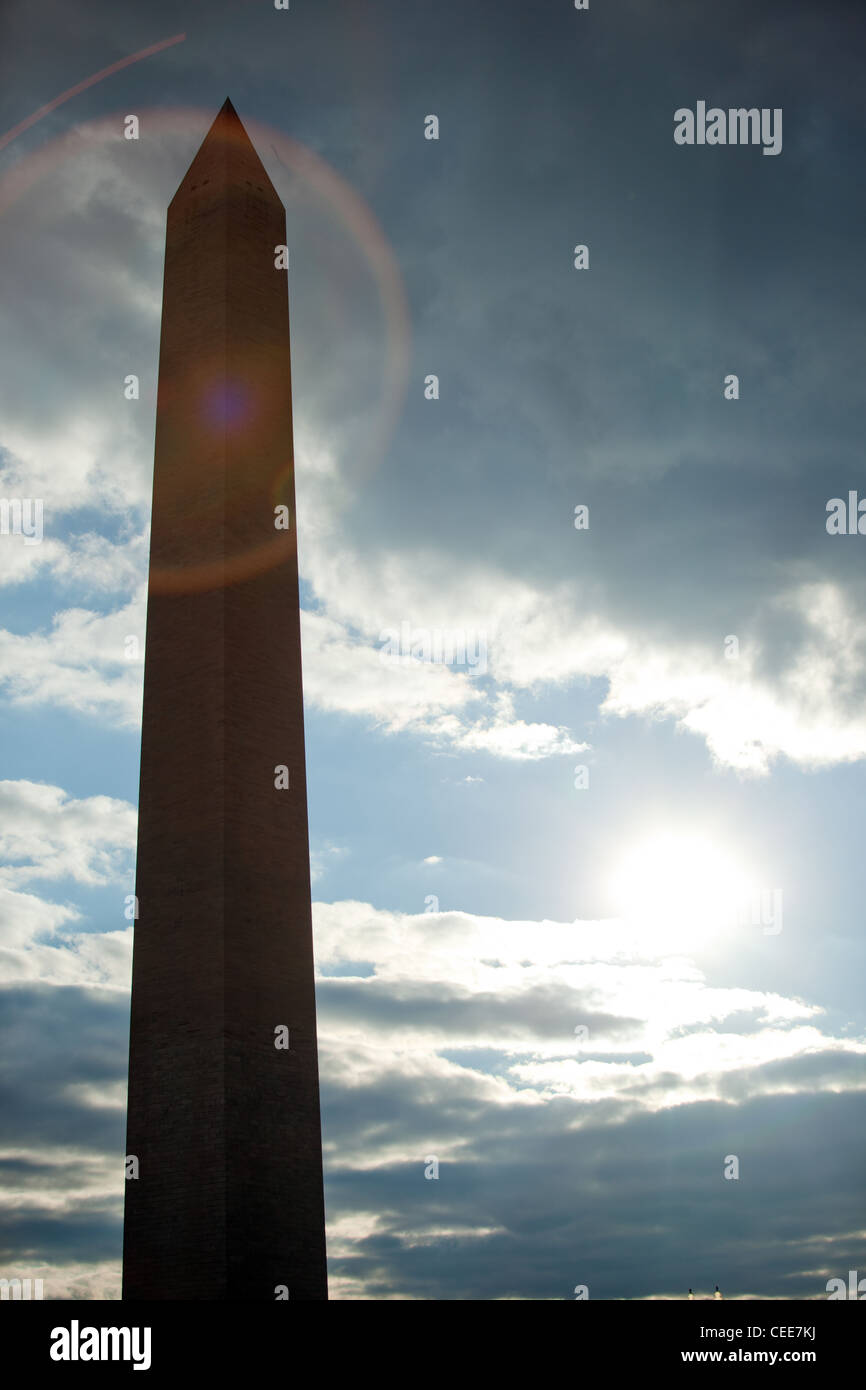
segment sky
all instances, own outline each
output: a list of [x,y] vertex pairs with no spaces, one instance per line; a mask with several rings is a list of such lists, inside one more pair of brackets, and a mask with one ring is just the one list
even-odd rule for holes
[[[143,636],[166,207],[222,102],[229,95],[287,209],[305,710],[330,1288],[336,1300],[668,1299],[720,1285],[726,1298],[824,1299],[828,1279],[866,1271],[866,1027],[862,847],[866,746],[865,536],[828,532],[828,502],[864,494],[863,53],[866,19],[859,5],[621,0],[462,3],[154,0],[132,7],[101,0],[6,0],[0,15],[1,498],[9,503],[0,549],[0,1274],[43,1277],[46,1298],[119,1298],[126,1076],[142,669],[125,639]],[[676,111],[781,110],[781,147],[675,143]],[[42,506],[41,536],[15,533],[14,500]],[[139,140],[123,139],[127,115],[139,116]]]

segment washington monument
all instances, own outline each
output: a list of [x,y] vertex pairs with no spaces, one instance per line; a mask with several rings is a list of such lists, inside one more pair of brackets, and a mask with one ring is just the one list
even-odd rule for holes
[[295,512],[285,210],[232,105],[226,100],[168,208],[158,392],[145,662],[131,1021],[125,1201],[123,1298],[137,1300],[174,1299],[261,1301],[327,1299]]

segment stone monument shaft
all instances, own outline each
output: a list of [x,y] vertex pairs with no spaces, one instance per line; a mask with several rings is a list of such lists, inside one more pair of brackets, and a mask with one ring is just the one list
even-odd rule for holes
[[225,102],[169,207],[167,221],[145,662],[130,1047],[127,1170],[124,1235],[124,1299],[327,1299],[295,511],[287,276],[275,266],[275,248],[286,243],[285,210],[230,102]]

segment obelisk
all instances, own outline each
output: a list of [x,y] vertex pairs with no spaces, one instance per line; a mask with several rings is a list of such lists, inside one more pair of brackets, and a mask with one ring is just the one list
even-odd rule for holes
[[285,210],[230,101],[225,101],[169,207],[167,219],[145,659],[130,1044],[123,1298],[265,1301],[327,1299],[294,482]]

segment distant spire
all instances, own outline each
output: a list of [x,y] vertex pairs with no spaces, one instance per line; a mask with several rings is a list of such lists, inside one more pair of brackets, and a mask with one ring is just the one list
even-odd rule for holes
[[723,1296],[720,1291],[718,1285],[715,1286],[714,1299],[721,1300]]

